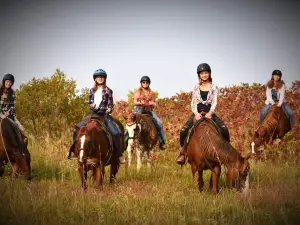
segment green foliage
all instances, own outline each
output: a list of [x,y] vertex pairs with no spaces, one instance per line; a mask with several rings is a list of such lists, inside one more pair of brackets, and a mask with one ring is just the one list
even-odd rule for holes
[[83,116],[89,111],[86,103],[87,99],[87,91],[83,90],[82,94],[78,94],[75,81],[66,79],[65,74],[58,69],[57,69],[55,73],[49,78],[38,79],[34,78],[26,84],[22,84],[16,93],[17,97],[16,108],[17,117],[23,124],[26,128],[27,133],[37,136],[43,136],[48,135],[52,138],[60,137],[63,132],[82,119]]

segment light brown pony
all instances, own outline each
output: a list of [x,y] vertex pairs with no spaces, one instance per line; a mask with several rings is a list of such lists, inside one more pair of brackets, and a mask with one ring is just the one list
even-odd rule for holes
[[11,164],[12,170],[12,177],[18,177],[19,172],[23,173],[26,179],[31,180],[30,154],[27,148],[27,142],[25,143],[22,135],[19,129],[15,123],[9,118],[4,119],[0,119],[0,177],[2,177],[4,173],[5,169],[4,167],[5,163]]
[[132,154],[134,150],[136,152],[137,162],[137,170],[140,170],[142,163],[142,157],[146,154],[146,158],[148,167],[153,167],[153,150],[158,142],[158,133],[154,123],[152,119],[149,115],[145,114],[137,113],[131,113],[127,119],[127,123],[125,129],[128,131],[129,137],[127,149],[128,157],[128,166],[130,166],[132,161]]
[[203,176],[203,171],[208,169],[212,171],[210,182],[210,189],[215,195],[219,190],[219,179],[221,172],[221,165],[225,165],[227,169],[227,180],[231,186],[232,186],[237,190],[242,190],[245,186],[248,187],[248,174],[250,167],[247,159],[251,156],[244,157],[236,150],[231,145],[228,141],[225,140],[212,120],[204,117],[197,121],[191,130],[192,132],[189,137],[189,141],[186,150],[186,155],[191,166],[194,182],[196,182],[198,175],[198,188],[201,193],[204,185]]
[[269,111],[266,115],[262,123],[258,129],[255,132],[252,139],[251,146],[252,150],[252,154],[254,154],[258,157],[263,151],[266,144],[266,143],[270,144],[277,138],[281,139],[287,132],[291,129],[289,120],[282,107],[283,106],[279,107],[275,104],[276,105],[272,105]]
[[[110,183],[114,183],[119,167],[119,162],[118,157],[113,149],[113,143],[112,138],[108,131],[104,121],[104,117],[93,117],[87,122],[86,126],[80,128],[77,134],[75,148],[75,156],[78,157],[78,163],[79,167],[78,169],[81,179],[83,191],[87,191],[87,174],[89,170],[92,170],[93,172],[94,185],[102,190],[105,170],[106,166],[110,165]],[[124,147],[124,129],[122,125],[118,120],[115,119],[113,120],[117,123],[121,130],[121,149],[125,148]]]

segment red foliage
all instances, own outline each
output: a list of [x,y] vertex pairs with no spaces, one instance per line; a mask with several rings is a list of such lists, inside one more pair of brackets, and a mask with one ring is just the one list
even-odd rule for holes
[[[238,86],[223,88],[220,89],[220,94],[218,102],[216,114],[228,125],[232,145],[241,151],[250,150],[250,139],[252,138],[252,134],[258,126],[259,113],[265,103],[265,86],[258,84],[251,86]],[[178,93],[170,98],[158,99],[155,111],[160,118],[162,120],[167,137],[168,147],[171,148],[179,149],[179,136],[180,130],[191,113],[190,105],[191,97],[191,93]],[[296,124],[299,124],[299,120],[300,112],[299,108],[300,102],[300,81],[295,81],[291,89],[286,91],[286,95],[287,101],[293,110],[295,115]],[[126,101],[121,101],[116,104],[114,115],[115,116],[124,121],[124,118],[131,112]],[[300,129],[299,125],[296,125],[293,130],[293,134],[298,140],[300,137]]]

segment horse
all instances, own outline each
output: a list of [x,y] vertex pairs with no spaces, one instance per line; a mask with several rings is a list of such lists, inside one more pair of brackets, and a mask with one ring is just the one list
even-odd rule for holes
[[238,191],[242,191],[245,187],[248,188],[248,174],[250,167],[248,160],[251,155],[243,156],[222,136],[220,130],[212,120],[205,117],[203,117],[196,122],[191,129],[185,144],[185,154],[187,155],[188,161],[191,166],[192,173],[194,182],[197,182],[197,175],[198,177],[198,191],[202,193],[204,184],[203,177],[203,171],[208,169],[212,171],[210,181],[210,188],[213,194],[217,194],[219,191],[219,179],[221,172],[221,165],[225,165],[227,169],[227,180],[231,186],[235,188]]
[[20,131],[18,127],[15,122],[8,118],[0,119],[0,177],[4,176],[3,175],[5,170],[5,164],[11,164],[12,170],[12,177],[15,178],[19,176],[19,172],[23,173],[25,178],[30,181],[31,177],[31,169],[30,160],[31,162],[30,156],[31,157],[27,147],[28,143],[24,139],[24,135]]
[[264,148],[266,144],[266,143],[271,144],[272,144],[274,139],[278,138],[279,140],[284,137],[284,136],[287,132],[291,130],[291,127],[288,116],[285,113],[282,107],[283,106],[279,107],[276,105],[272,105],[269,110],[261,124],[258,128],[254,133],[251,143],[251,151],[253,155],[259,157],[259,155],[263,155]]
[[[114,182],[120,165],[119,164],[118,156],[116,154],[113,148],[113,142],[111,134],[110,134],[104,121],[106,117],[102,116],[95,117],[91,117],[87,122],[85,126],[81,127],[78,131],[75,144],[75,149],[74,153],[78,160],[78,170],[80,175],[82,187],[84,192],[86,192],[88,187],[87,182],[87,174],[89,170],[93,170],[93,175],[94,185],[98,188],[102,190],[105,171],[106,166],[110,165],[110,183]],[[118,120],[114,119],[114,120],[120,128],[122,135],[124,132],[124,128]],[[121,149],[125,148],[124,147],[124,135],[121,136]]]
[[128,131],[129,137],[127,148],[126,150],[128,154],[128,167],[130,167],[132,160],[132,154],[135,149],[137,160],[137,170],[139,171],[141,167],[142,163],[142,157],[146,154],[146,158],[148,167],[153,167],[153,148],[157,145],[158,141],[158,132],[152,119],[149,115],[140,113],[131,113],[128,117],[125,129]]

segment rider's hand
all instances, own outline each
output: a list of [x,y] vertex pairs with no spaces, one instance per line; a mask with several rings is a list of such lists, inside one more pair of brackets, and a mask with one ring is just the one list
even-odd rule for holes
[[195,119],[196,121],[202,118],[202,115],[200,113],[196,113],[198,114],[195,114]]
[[110,114],[112,111],[109,107],[106,111],[106,114]]
[[90,104],[90,107],[94,109],[96,108],[96,104],[94,103],[95,104]]
[[281,103],[280,105],[278,102],[277,107],[281,107]]
[[138,106],[142,106],[144,104],[141,102],[142,101],[138,102],[134,105]]
[[209,113],[206,113],[205,117],[211,119],[212,117],[212,116],[211,112],[207,112]]
[[1,119],[3,119],[7,117],[3,114],[0,114]]

